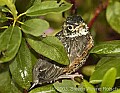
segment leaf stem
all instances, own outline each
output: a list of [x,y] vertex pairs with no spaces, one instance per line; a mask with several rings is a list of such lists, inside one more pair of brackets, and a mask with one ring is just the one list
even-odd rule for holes
[[13,18],[9,17],[5,17],[8,19],[13,20]]
[[10,10],[10,12],[13,16],[14,19],[13,26],[14,27],[17,20],[17,13],[18,13],[15,6],[12,1],[13,0],[7,0],[6,4]]
[[17,19],[26,14],[26,12],[23,13],[18,15],[17,18]]
[[14,18],[13,27],[14,27],[17,20],[15,19]]
[[15,23],[18,22],[21,24],[24,24],[21,22],[17,20],[22,16],[26,14],[26,12],[23,13],[19,15],[14,19],[13,26],[15,26]]
[[12,14],[15,20],[17,17],[17,11],[15,5],[11,2],[13,1],[9,0],[8,1],[6,4],[9,8],[10,9]]
[[17,23],[24,24],[24,23],[20,21],[16,21],[19,22]]
[[0,29],[4,29],[9,27],[7,26],[2,26],[4,27],[0,27]]

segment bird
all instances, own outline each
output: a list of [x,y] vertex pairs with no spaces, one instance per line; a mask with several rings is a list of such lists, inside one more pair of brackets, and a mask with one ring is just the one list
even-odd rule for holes
[[37,85],[41,85],[47,83],[52,83],[59,79],[64,78],[66,78],[70,76],[81,67],[85,63],[87,58],[88,58],[89,54],[89,52],[94,45],[93,38],[89,30],[89,28],[80,15],[73,15],[68,17],[67,17],[63,24],[62,29],[62,30],[55,35],[62,43],[63,44],[68,57],[70,61],[70,64],[64,67],[65,66],[60,66],[56,64],[55,63],[54,61],[44,57],[38,59],[38,61],[35,65],[33,69],[33,83],[31,87],[29,88],[31,89]]

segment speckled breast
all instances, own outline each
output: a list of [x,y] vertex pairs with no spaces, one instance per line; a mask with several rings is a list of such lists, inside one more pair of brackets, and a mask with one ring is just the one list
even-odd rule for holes
[[69,74],[76,71],[78,68],[84,64],[88,56],[88,53],[91,48],[92,48],[93,44],[93,40],[91,35],[89,31],[87,26],[83,20],[80,16],[72,16],[68,17],[64,23],[63,28],[63,30],[56,35],[63,44],[67,53],[71,63],[70,64],[70,65],[66,67],[64,71]]
[[67,17],[66,21],[65,21],[63,26],[62,31],[61,31],[55,35],[63,44],[65,49],[68,54],[69,60],[70,60],[70,64],[68,66],[64,67],[57,66],[56,64],[49,59],[47,58],[39,58],[38,62],[35,65],[33,69],[33,84],[31,88],[30,89],[34,87],[34,86],[38,84],[51,83],[53,81],[57,80],[59,76],[64,75],[70,74],[74,72],[85,63],[87,58],[89,54],[89,50],[93,47],[93,40],[91,35],[89,31],[87,26],[81,17],[76,15],[77,16],[73,16]]

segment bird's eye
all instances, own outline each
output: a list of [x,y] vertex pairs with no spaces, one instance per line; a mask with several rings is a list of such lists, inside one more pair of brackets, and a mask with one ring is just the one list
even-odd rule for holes
[[72,30],[73,28],[73,26],[71,24],[69,27],[68,25],[68,30]]

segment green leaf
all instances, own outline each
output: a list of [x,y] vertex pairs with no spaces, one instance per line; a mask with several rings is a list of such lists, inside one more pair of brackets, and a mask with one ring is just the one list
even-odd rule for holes
[[[117,72],[116,78],[120,78],[120,57],[103,57],[98,63],[95,69],[95,70],[90,78],[90,83],[96,84],[101,82],[103,78],[103,77],[108,70],[113,67],[116,68]],[[112,78],[112,75],[111,76]]]
[[25,12],[26,10],[32,6],[35,0],[24,0],[24,4],[22,0],[16,0],[15,3],[16,7],[18,12],[21,13]]
[[35,0],[34,3],[34,4],[41,3],[41,0]]
[[0,6],[6,5],[10,2],[13,2],[13,0],[0,0]]
[[8,19],[4,13],[2,12],[0,12],[0,23],[3,23],[1,24],[0,24],[0,28],[5,25],[4,24],[3,22],[8,21]]
[[120,89],[117,89],[111,92],[109,93],[120,93]]
[[[15,84],[10,77],[10,74],[8,69],[7,71],[8,67],[6,68],[5,66],[5,68],[2,66],[4,69],[1,69],[0,67],[0,70],[2,70],[2,72],[0,72],[0,93],[22,93],[22,91],[20,91],[20,90]],[[1,64],[0,66],[1,68]],[[4,70],[5,69],[7,70]]]
[[95,90],[94,86],[87,81],[88,80],[83,80],[83,85],[86,89],[87,93],[97,93]]
[[34,64],[37,60],[33,55],[33,53],[32,55],[29,49],[26,44],[25,40],[23,39],[19,50],[17,55],[10,65],[9,68],[10,66],[10,72],[11,70],[12,77],[16,82],[16,83],[22,87],[22,88],[27,89],[31,86],[30,82],[32,82],[32,76],[33,62]]
[[83,85],[71,80],[62,80],[61,84],[60,82],[56,82],[53,84],[56,90],[60,92],[61,93],[86,93],[83,91],[85,91],[83,87]]
[[16,27],[11,26],[3,32],[0,36],[0,45],[1,43],[0,48],[0,53],[1,51],[0,59],[0,63],[6,62],[9,61],[14,58],[17,53],[20,46],[21,40],[22,37],[21,32],[19,28],[20,27],[14,26]]
[[81,70],[84,75],[91,76],[94,71],[95,66],[93,65],[90,65],[82,67],[82,70]]
[[14,17],[15,19],[17,16],[17,11],[15,6],[13,2],[15,1],[11,0],[0,0],[0,6],[7,5],[8,8],[10,9],[11,13]]
[[91,53],[102,54],[120,54],[120,40],[115,40],[111,41],[103,42],[93,47],[91,51],[90,50]]
[[31,90],[29,93],[59,93],[57,92],[56,92],[52,84],[44,86],[42,86]]
[[116,75],[117,73],[116,68],[113,67],[109,69],[105,74],[102,81],[101,86],[100,86],[102,90],[100,91],[103,93],[108,93],[111,89],[112,91],[112,88],[114,85],[116,79]]
[[110,2],[107,8],[106,15],[107,20],[111,27],[119,33],[120,33],[120,1],[118,0],[110,0]]
[[[2,23],[8,20],[8,19],[4,13],[2,12],[0,12],[0,23]],[[0,29],[2,25],[3,25],[5,24],[0,24]],[[2,11],[4,8],[5,7],[2,7]]]
[[0,0],[0,6],[2,6],[6,5],[7,0]]
[[0,22],[4,22],[9,20],[5,17],[0,17]]
[[27,39],[28,42],[33,49],[37,52],[48,58],[50,58],[50,59],[55,61],[61,64],[68,65],[69,64],[69,60],[66,52],[63,45],[62,44],[56,37],[51,37],[41,38],[37,39],[39,38],[34,38],[29,36]]
[[55,1],[46,1],[42,2],[35,4],[26,11],[26,15],[29,16],[36,16],[45,15],[51,13],[58,13],[63,12],[69,9],[72,5],[66,2],[64,4],[60,3],[58,3]]
[[21,27],[23,31],[24,32],[28,34],[30,34],[34,36],[41,36],[39,35],[43,34],[43,32],[49,28],[49,23],[47,21],[40,19],[30,19],[32,20],[28,20],[24,22],[24,25],[23,23]]
[[4,7],[2,8],[2,12],[10,12],[10,10],[8,8]]

